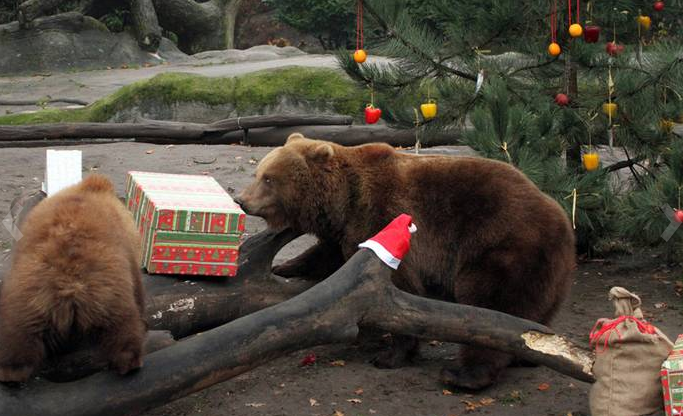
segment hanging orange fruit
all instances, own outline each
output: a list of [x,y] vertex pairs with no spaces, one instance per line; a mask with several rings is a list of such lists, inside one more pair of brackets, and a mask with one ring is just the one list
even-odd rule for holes
[[605,103],[602,105],[602,109],[603,113],[610,117],[614,118],[617,114],[618,107],[616,103]]
[[367,57],[367,53],[362,49],[359,49],[354,52],[353,57],[355,62],[360,64],[361,63],[365,62]]
[[561,48],[559,44],[555,42],[552,42],[548,47],[548,53],[553,56],[558,56],[561,52]]
[[575,38],[581,36],[583,32],[583,29],[581,25],[577,23],[575,23],[571,25],[570,24],[569,31],[570,36]]
[[437,106],[436,102],[433,101],[435,100],[428,100],[428,102],[426,103],[421,104],[420,109],[423,116],[425,120],[429,120],[434,118],[437,114]]
[[599,168],[600,159],[599,154],[593,151],[589,151],[582,156],[584,168],[588,171],[594,171]]
[[639,15],[641,16],[638,16],[638,23],[641,28],[645,31],[649,30],[651,26],[651,18],[648,16]]

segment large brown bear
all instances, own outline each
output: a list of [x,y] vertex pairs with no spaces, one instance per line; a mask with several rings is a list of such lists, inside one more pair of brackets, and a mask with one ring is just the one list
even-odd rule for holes
[[0,292],[0,381],[9,382],[24,381],[32,375],[47,355],[86,340],[97,342],[114,369],[123,374],[142,365],[141,358],[146,327],[143,320],[144,300],[140,267],[140,238],[131,215],[117,198],[112,184],[105,176],[91,175],[79,184],[64,190],[42,201],[30,212],[21,228],[23,235],[15,247],[11,268]]
[[[574,233],[565,212],[554,200],[544,194],[518,170],[509,164],[481,158],[401,154],[386,144],[372,144],[349,147],[304,138],[299,134],[292,134],[285,145],[269,153],[258,165],[255,181],[236,198],[246,213],[263,217],[272,228],[287,227],[318,236],[319,243],[300,256],[273,270],[278,274],[289,276],[307,273],[328,273],[334,270],[323,270],[325,265],[337,266],[356,252],[359,244],[378,232],[400,213],[411,214],[418,231],[412,237],[411,248],[394,276],[394,283],[405,291],[497,310],[547,324],[569,292],[575,263]],[[502,369],[512,362],[510,355],[480,348],[463,347],[460,368],[442,371],[442,378],[446,383],[465,388],[478,389],[490,385]],[[402,339],[397,344],[404,347],[401,355],[414,354],[417,343]],[[384,364],[391,365],[393,360],[385,357]]]

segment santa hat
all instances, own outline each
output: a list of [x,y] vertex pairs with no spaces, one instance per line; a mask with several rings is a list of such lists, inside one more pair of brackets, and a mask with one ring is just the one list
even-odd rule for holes
[[359,248],[367,248],[371,250],[386,264],[393,269],[397,269],[402,259],[409,249],[411,234],[417,230],[416,226],[412,223],[412,217],[406,214],[402,214],[397,217],[387,226],[381,231],[373,237],[363,243],[359,244]]

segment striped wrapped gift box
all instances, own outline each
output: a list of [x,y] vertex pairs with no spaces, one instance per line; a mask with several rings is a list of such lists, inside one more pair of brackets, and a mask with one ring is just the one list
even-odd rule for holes
[[213,177],[194,175],[182,175],[132,171],[128,173],[126,189],[126,204],[132,213],[141,234],[143,244],[142,265],[150,273],[219,276],[234,276],[237,272],[237,261],[240,239],[244,230],[245,214]]
[[667,416],[679,415],[683,415],[683,335],[679,335],[667,360],[663,363],[661,371],[661,376],[663,391],[665,411]]

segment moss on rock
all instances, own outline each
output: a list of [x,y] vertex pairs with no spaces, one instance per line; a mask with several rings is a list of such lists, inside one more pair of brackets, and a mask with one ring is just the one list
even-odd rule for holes
[[180,102],[199,102],[210,106],[231,105],[240,116],[259,114],[264,108],[278,104],[282,99],[313,104],[322,107],[328,107],[329,111],[344,115],[359,115],[370,94],[359,88],[341,72],[329,69],[319,69],[295,67],[281,69],[261,71],[236,77],[226,78],[219,78],[183,73],[166,73],[123,87],[115,93],[81,109],[46,109],[32,113],[14,114],[0,117],[0,124],[10,125],[61,122],[105,122],[118,113],[146,102],[152,101],[161,104],[169,105]]

